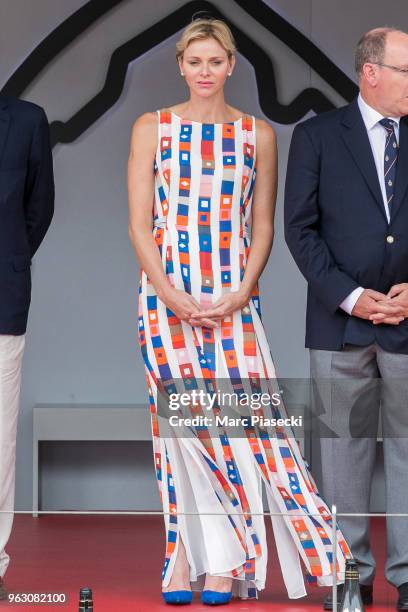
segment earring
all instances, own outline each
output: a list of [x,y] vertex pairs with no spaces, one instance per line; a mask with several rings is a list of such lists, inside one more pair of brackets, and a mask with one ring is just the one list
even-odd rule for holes
[[232,73],[230,72],[226,73],[229,75],[227,76],[231,76]]
[[184,73],[182,72],[179,74],[182,76],[184,76]]

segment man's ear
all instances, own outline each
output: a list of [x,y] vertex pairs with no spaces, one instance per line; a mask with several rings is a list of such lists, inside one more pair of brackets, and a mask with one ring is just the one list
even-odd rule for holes
[[362,73],[361,77],[365,79],[372,87],[376,87],[378,82],[379,74],[379,68],[377,65],[370,63],[365,63],[362,69]]

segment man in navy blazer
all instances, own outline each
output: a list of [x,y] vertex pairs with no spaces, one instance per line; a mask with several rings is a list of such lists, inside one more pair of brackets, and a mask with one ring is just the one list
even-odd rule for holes
[[5,548],[11,532],[14,506],[16,432],[19,400],[21,369],[31,292],[31,260],[41,243],[51,222],[54,208],[54,186],[52,157],[48,121],[42,108],[34,104],[0,95],[0,510],[4,512],[0,514],[0,599],[5,599],[7,595],[3,580],[9,561]]
[[[408,338],[408,34],[389,28],[377,28],[362,36],[356,51],[356,66],[361,93],[350,105],[304,121],[295,127],[290,148],[285,193],[285,237],[290,250],[308,285],[306,325],[306,345],[310,350],[311,376],[325,414],[322,419],[329,430],[337,434],[321,438],[322,491],[328,503],[336,503],[338,512],[368,513],[372,477],[374,469],[380,402],[381,406],[387,513],[407,512],[408,476],[407,406]],[[399,590],[397,610],[408,610],[408,519],[388,517],[386,578]],[[368,518],[342,517],[339,523],[359,566],[361,590],[365,604],[372,601],[375,564],[370,547]],[[332,600],[328,595],[323,608],[332,610]],[[323,379],[332,381],[331,391],[324,387]],[[381,378],[381,386],[372,383]]]

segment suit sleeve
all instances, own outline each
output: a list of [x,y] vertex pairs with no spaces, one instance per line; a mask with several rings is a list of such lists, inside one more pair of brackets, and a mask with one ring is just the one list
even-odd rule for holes
[[320,156],[313,144],[310,137],[303,125],[299,124],[295,128],[290,147],[285,189],[285,239],[295,261],[313,293],[321,300],[330,312],[334,313],[345,298],[360,285],[338,268],[327,245],[318,232],[319,222],[319,208],[318,201],[320,166]]
[[27,234],[32,258],[44,238],[52,219],[54,211],[54,187],[53,164],[48,121],[45,112],[41,109],[40,117],[35,124],[29,156],[27,177],[25,187],[25,199],[24,203]]

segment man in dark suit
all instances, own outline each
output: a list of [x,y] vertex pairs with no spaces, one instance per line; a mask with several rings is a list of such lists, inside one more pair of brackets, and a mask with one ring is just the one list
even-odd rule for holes
[[27,321],[31,295],[31,277],[30,268],[31,260],[41,243],[51,222],[54,208],[54,189],[53,170],[48,121],[42,108],[34,104],[0,95],[0,512],[0,592],[0,599],[5,599],[7,595],[3,580],[9,561],[5,548],[11,532],[14,506],[16,432],[19,400],[21,369]]
[[[296,126],[290,147],[285,196],[285,236],[292,255],[308,283],[308,298],[306,322],[306,346],[310,349],[311,375],[324,407],[324,423],[339,436],[321,438],[322,492],[328,503],[336,503],[338,512],[368,513],[371,483],[374,468],[379,407],[381,401],[387,513],[407,512],[408,470],[407,412],[408,334],[408,34],[389,28],[379,28],[366,33],[359,42],[356,53],[356,66],[361,93],[350,105],[312,118]],[[406,518],[387,518],[387,580],[399,589],[397,610],[408,610],[408,522]],[[375,564],[370,548],[368,518],[343,517],[338,521],[359,566],[361,590],[365,604],[372,601]],[[323,608],[332,609],[331,596],[327,596]],[[324,388],[323,379],[332,381],[331,389]],[[372,382],[381,379],[381,388]]]

